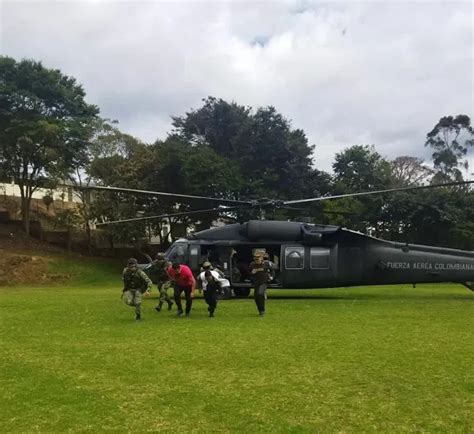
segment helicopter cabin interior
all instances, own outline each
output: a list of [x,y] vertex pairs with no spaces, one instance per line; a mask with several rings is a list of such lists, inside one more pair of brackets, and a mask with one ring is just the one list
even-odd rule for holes
[[220,245],[216,243],[201,243],[197,244],[187,243],[176,243],[167,254],[169,260],[188,264],[195,273],[199,272],[204,262],[209,261],[213,267],[222,270],[234,288],[249,288],[251,284],[250,264],[253,260],[253,256],[257,251],[265,254],[266,260],[270,261],[273,272],[273,279],[268,286],[273,287],[281,287],[290,283],[304,283],[307,279],[301,271],[308,270],[313,277],[318,276],[318,280],[333,277],[336,267],[336,248],[311,247],[293,244],[287,245],[279,243],[245,243]]

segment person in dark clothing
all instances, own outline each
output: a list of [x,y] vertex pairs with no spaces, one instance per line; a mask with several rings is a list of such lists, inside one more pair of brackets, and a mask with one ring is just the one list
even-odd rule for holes
[[155,309],[159,312],[161,311],[162,307],[165,302],[168,304],[168,310],[171,310],[173,303],[171,299],[168,294],[168,289],[172,286],[172,282],[171,282],[167,273],[167,269],[169,265],[164,253],[158,252],[155,259],[152,263],[151,270],[152,275],[155,277],[159,294],[159,302]]
[[192,271],[188,266],[174,262],[167,270],[168,277],[173,281],[174,287],[174,297],[178,312],[177,311],[177,316],[181,317],[183,315],[183,311],[181,301],[181,295],[183,291],[186,299],[186,308],[185,312],[187,317],[189,317],[192,305],[192,300],[194,293],[196,283]]
[[214,317],[214,313],[217,306],[217,296],[220,290],[220,285],[216,278],[210,270],[204,272],[205,285],[203,284],[205,302],[208,304],[209,317]]
[[265,301],[266,291],[271,275],[271,268],[268,262],[264,260],[263,254],[257,253],[254,256],[254,261],[250,265],[250,269],[254,287],[254,299],[260,316],[264,316],[265,312]]

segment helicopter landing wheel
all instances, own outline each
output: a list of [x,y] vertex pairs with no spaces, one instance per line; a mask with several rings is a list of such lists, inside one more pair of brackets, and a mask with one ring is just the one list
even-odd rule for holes
[[235,297],[240,298],[245,298],[249,296],[250,294],[251,289],[249,288],[234,288],[234,291]]

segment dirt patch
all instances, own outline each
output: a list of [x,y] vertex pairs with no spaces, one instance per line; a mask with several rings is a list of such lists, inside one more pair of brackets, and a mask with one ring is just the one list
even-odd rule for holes
[[11,226],[4,225],[0,224],[0,250],[14,251],[16,252],[24,250],[35,250],[43,252],[59,253],[64,252],[64,250],[45,242],[28,237],[18,230],[14,231]]
[[0,249],[0,286],[14,285],[19,284],[41,284],[51,282],[55,282],[67,280],[69,276],[65,274],[57,274],[49,272],[49,259],[41,256],[15,253],[10,252],[4,249]]

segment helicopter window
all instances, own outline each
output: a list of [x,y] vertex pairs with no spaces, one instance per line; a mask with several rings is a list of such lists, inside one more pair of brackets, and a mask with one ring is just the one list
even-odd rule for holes
[[190,246],[189,251],[189,264],[192,270],[193,269],[199,269],[199,255],[200,257],[199,250],[200,250],[198,246]]
[[304,269],[304,247],[287,247],[285,250],[285,265],[286,269]]
[[186,250],[187,250],[185,245],[174,245],[168,255],[168,259],[170,262],[174,262],[185,263],[186,261]]
[[329,257],[330,259],[330,250],[325,248],[311,248],[310,253],[310,269],[330,269]]

